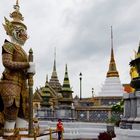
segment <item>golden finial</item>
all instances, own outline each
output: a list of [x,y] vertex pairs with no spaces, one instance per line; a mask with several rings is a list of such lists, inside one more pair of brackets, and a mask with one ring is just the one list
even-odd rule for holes
[[19,11],[20,6],[19,5],[19,0],[16,0],[16,5],[14,5],[14,9],[17,11]]
[[16,0],[16,5],[19,5],[19,0]]

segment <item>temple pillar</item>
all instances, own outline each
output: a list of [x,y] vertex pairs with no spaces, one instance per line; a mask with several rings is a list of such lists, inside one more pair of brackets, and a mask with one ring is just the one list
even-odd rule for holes
[[89,122],[89,109],[87,112],[87,119]]
[[130,116],[131,104],[129,94],[124,93],[126,94],[123,95],[124,101],[124,113],[123,120],[127,120]]
[[136,104],[136,98],[135,93],[133,93],[129,95],[130,97],[130,117],[128,119],[129,122],[133,122],[136,117],[136,109],[137,111],[136,106],[137,102]]
[[123,96],[124,102],[124,114],[121,119],[120,126],[120,128],[128,129],[127,128],[131,129],[132,128],[132,124],[128,121],[131,115],[131,104],[130,95],[126,93],[125,92]]
[[110,109],[108,112],[108,119],[112,119],[111,118],[112,113]]

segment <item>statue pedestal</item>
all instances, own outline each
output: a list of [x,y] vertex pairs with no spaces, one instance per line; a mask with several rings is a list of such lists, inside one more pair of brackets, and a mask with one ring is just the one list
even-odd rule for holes
[[2,138],[4,137],[0,137],[0,140],[50,140],[50,136],[49,135],[45,135],[43,136],[34,137],[22,136],[24,137],[20,136],[13,136]]
[[22,138],[19,140],[50,140],[50,139],[49,135],[45,135],[47,136],[39,136],[35,138],[33,137],[26,137],[28,138],[24,137],[20,137]]
[[10,137],[3,136],[5,137],[0,137],[0,140],[20,140],[20,137],[18,136],[8,136]]

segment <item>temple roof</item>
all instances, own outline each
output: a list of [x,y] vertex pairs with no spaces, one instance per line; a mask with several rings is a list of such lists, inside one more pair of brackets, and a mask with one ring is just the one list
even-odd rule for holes
[[41,87],[41,96],[43,97],[56,98],[57,96],[55,90],[49,85],[48,80],[48,76],[46,76],[46,80],[45,85],[44,87]]
[[33,101],[36,102],[34,101],[38,102],[41,102],[42,100],[41,95],[40,97],[39,90],[37,88],[35,92],[33,95]]
[[39,89],[39,93],[42,99],[41,105],[43,106],[47,106],[48,107],[52,105],[52,98],[54,101],[57,97],[57,94],[54,89],[50,86],[48,82],[48,78],[46,78],[46,82],[44,87],[42,87]]

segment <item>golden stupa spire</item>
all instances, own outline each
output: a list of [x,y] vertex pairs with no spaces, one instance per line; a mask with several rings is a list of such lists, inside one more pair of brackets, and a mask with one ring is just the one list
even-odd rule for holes
[[107,76],[105,77],[119,77],[118,70],[117,72],[116,65],[114,57],[113,43],[113,36],[112,25],[111,27],[111,56],[110,60],[109,69],[107,73]]

